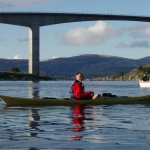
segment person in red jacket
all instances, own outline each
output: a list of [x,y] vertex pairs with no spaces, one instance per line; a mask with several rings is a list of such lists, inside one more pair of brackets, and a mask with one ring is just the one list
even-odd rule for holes
[[91,98],[95,99],[98,95],[94,95],[94,92],[92,90],[88,91],[85,92],[84,89],[84,84],[82,83],[83,77],[83,73],[81,72],[77,72],[75,77],[75,81],[72,83],[70,91],[71,96],[70,96],[71,98],[80,99],[93,99]]

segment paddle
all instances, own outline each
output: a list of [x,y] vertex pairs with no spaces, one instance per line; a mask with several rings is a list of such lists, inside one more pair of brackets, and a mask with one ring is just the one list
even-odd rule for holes
[[[103,93],[102,96],[104,97],[118,97],[116,95],[112,95],[111,93]],[[92,100],[95,100],[96,98],[101,96],[100,94],[96,94],[92,96]]]
[[98,96],[99,98],[100,94],[97,94],[92,96],[92,100],[95,100]]

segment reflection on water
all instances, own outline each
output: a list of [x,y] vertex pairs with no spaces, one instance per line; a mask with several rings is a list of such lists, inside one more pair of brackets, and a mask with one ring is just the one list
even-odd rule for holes
[[[29,128],[30,126],[30,131],[32,132],[28,133],[28,136],[37,136],[37,131],[39,130],[38,126],[39,126],[38,122],[40,119],[40,117],[38,111],[35,109],[31,109],[30,111],[29,109],[29,114],[30,122],[28,124]],[[28,92],[29,98],[38,98],[39,96],[39,89],[40,91],[38,84],[39,86],[39,82],[37,82],[29,81],[29,82],[31,86],[28,87]]]
[[72,132],[78,132],[83,130],[84,129],[84,125],[83,127],[85,117],[84,113],[85,109],[85,105],[75,105],[73,108],[72,114],[73,113],[72,119],[72,123],[76,125],[76,128],[72,130],[74,131]]
[[[85,115],[86,108],[92,108],[91,106],[81,105],[75,105],[72,110],[72,124],[76,125],[75,126],[75,128],[71,131],[74,132],[81,132],[85,130],[85,125],[84,127],[85,121],[86,120],[92,120],[92,121],[95,119],[91,118],[87,118]],[[75,135],[77,136],[73,136],[72,139],[75,140],[82,140],[80,139],[84,136]],[[87,113],[90,114],[90,112]]]
[[38,125],[39,126],[38,122],[40,119],[40,117],[38,111],[35,109],[31,109],[30,111],[29,109],[29,114],[30,122],[28,124],[29,128],[30,126],[30,130],[31,132],[27,135],[30,136],[37,136],[37,131],[39,131]]
[[31,98],[39,98],[39,90],[40,92],[39,82],[37,82],[29,81],[30,85],[28,88],[28,97]]

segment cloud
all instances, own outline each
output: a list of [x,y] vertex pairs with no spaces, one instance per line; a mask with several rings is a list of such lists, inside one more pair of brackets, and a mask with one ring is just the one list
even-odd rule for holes
[[119,36],[127,34],[129,36],[136,39],[139,38],[149,38],[150,36],[150,24],[148,23],[140,23],[136,25],[135,26],[127,27],[116,28],[116,34],[117,32],[116,36]]
[[141,48],[149,48],[150,46],[150,45],[149,41],[135,41],[130,43],[130,48],[138,48],[136,47]]
[[150,42],[145,40],[141,41],[136,41],[129,43],[131,44],[126,44],[123,42],[118,43],[116,46],[116,48],[150,48]]
[[0,7],[4,8],[7,7],[15,7],[22,6],[26,6],[33,5],[31,6],[39,4],[40,5],[50,3],[55,3],[63,0],[0,0]]
[[128,48],[130,46],[128,45],[123,42],[120,42],[114,47],[119,48]]
[[15,55],[13,59],[24,59],[19,56],[20,55]]
[[142,37],[149,38],[150,38],[150,27],[148,28],[144,31],[142,35],[144,36]]
[[65,33],[58,33],[58,34],[61,38],[61,44],[66,45],[80,45],[84,44],[93,45],[99,45],[103,43],[109,39],[114,37],[115,35],[115,30],[112,26],[108,25],[104,22],[102,21],[98,21],[92,26],[88,28],[83,28],[79,27],[77,28],[71,29]]
[[79,27],[71,29],[65,32],[59,32],[56,34],[60,39],[61,46],[62,45],[91,45],[93,46],[100,45],[109,40],[113,38],[119,38],[122,36],[127,36],[133,38],[130,40],[135,39],[140,41],[134,41],[129,44],[126,44],[123,42],[118,43],[117,48],[129,48],[139,47],[148,48],[149,46],[149,42],[143,39],[149,39],[150,37],[150,24],[148,23],[140,23],[136,25],[129,27],[125,27],[117,28],[113,27],[102,21],[97,21],[94,25],[87,28],[83,28]]
[[[150,48],[150,44],[149,40],[150,36],[150,24],[148,23],[142,23],[138,24],[134,26],[127,28],[123,28],[117,29],[117,35],[123,35],[127,34],[130,37],[134,39],[136,39],[136,41],[133,41],[128,44],[127,44],[123,42],[120,42],[114,47],[119,48]],[[137,40],[138,38],[138,42]]]
[[51,58],[49,59],[55,59],[60,57],[54,56]]

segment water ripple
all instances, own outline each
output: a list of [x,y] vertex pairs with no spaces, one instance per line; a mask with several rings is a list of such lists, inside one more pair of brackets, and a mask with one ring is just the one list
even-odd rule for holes
[[[4,103],[0,100],[0,115],[1,119],[0,130],[0,149],[39,149],[61,149],[59,150],[68,149],[90,149],[136,149],[148,149],[150,145],[149,138],[150,140],[150,105],[116,105],[108,106],[104,105],[98,106],[88,106],[78,105],[71,107],[60,106],[44,107],[6,107]],[[13,96],[28,97],[45,97],[49,96],[54,97],[68,97],[67,92],[70,82],[58,81],[52,82],[41,82],[37,83],[25,82],[0,82],[1,86],[0,85],[1,94]],[[149,93],[150,89],[140,89],[136,82],[88,82],[86,84],[90,90],[91,87],[97,92],[110,92],[117,95],[127,94],[129,93],[135,95],[144,95]]]

